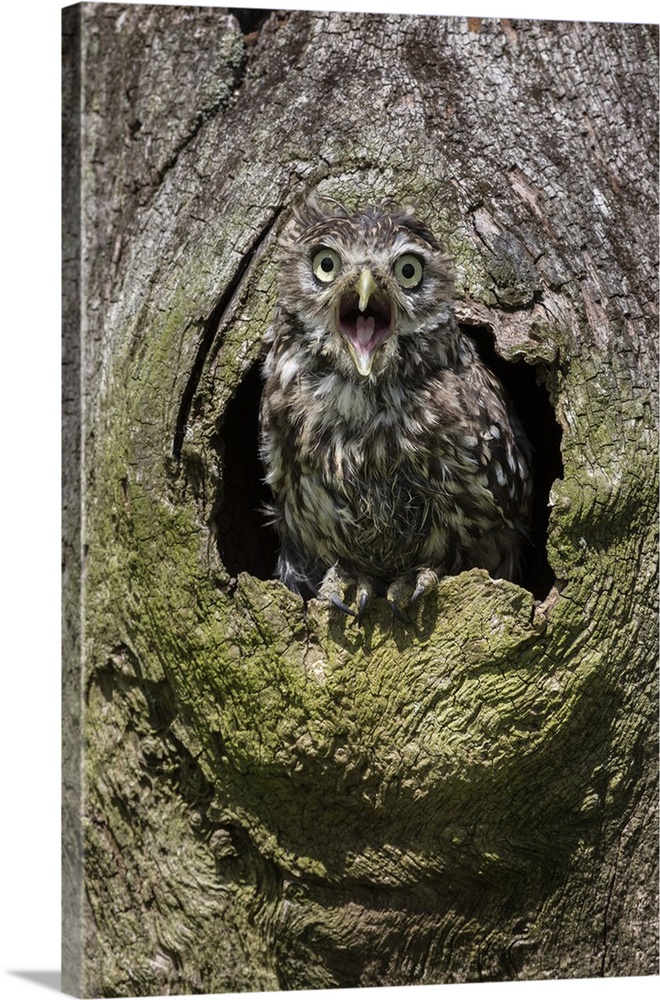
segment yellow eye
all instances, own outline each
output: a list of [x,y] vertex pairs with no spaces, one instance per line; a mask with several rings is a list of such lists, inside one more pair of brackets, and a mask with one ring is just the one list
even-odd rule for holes
[[412,289],[420,284],[423,274],[423,266],[421,261],[415,256],[411,254],[404,254],[395,262],[394,269],[394,275],[401,286],[405,289]]
[[327,248],[323,248],[315,254],[312,264],[312,268],[315,275],[319,280],[326,283],[332,281],[338,273],[340,268],[340,258],[336,252]]

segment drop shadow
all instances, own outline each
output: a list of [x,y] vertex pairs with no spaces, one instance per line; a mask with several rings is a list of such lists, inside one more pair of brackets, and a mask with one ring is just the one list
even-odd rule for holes
[[368,655],[374,652],[386,642],[393,642],[400,653],[428,639],[433,631],[438,620],[439,606],[438,593],[431,592],[420,599],[419,604],[412,610],[410,622],[399,621],[384,598],[375,598],[365,614],[363,621],[359,625],[356,619],[335,608],[330,608],[328,615],[328,636],[339,646],[351,655],[361,650]]
[[13,970],[9,969],[8,973],[18,978],[24,979],[51,991],[61,992],[61,970]]

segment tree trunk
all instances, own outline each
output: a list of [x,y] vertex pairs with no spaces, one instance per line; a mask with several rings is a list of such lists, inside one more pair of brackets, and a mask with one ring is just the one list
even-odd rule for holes
[[[657,28],[646,26],[83,4],[65,11],[65,565],[65,990],[95,996],[652,974],[656,972],[656,460]],[[260,345],[277,294],[276,241],[294,202],[315,190],[356,206],[384,199],[413,203],[456,261],[458,318],[509,387],[535,447],[536,512],[525,586],[494,580],[478,569],[444,580],[407,628],[378,600],[361,627],[317,601],[304,604],[272,577],[276,549],[259,509],[263,500],[256,446]]]

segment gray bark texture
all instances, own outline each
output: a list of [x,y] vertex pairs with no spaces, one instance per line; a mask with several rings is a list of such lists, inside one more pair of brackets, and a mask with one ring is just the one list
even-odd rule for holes
[[[654,26],[85,4],[64,11],[64,990],[81,996],[112,996],[657,974],[656,408],[658,32]],[[507,375],[535,444],[538,500],[534,572],[522,587],[474,570],[442,581],[407,628],[378,599],[361,626],[317,601],[304,604],[272,577],[274,544],[262,524],[256,446],[259,349],[277,294],[276,242],[294,203],[314,191],[357,207],[385,199],[414,204],[456,262],[457,316]]]

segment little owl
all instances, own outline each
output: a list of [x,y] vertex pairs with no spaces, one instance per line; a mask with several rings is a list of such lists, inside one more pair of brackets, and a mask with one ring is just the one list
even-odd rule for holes
[[335,203],[311,201],[295,214],[281,243],[281,288],[273,325],[266,336],[265,382],[261,413],[261,454],[274,502],[271,513],[281,544],[277,572],[284,584],[307,599],[315,595],[355,615],[345,600],[345,588],[352,583],[360,620],[373,595],[386,595],[397,617],[443,576],[480,566],[496,577],[517,578],[521,545],[528,532],[532,489],[529,444],[504,390],[454,320],[450,261],[429,229],[409,212],[368,207],[354,215]]

